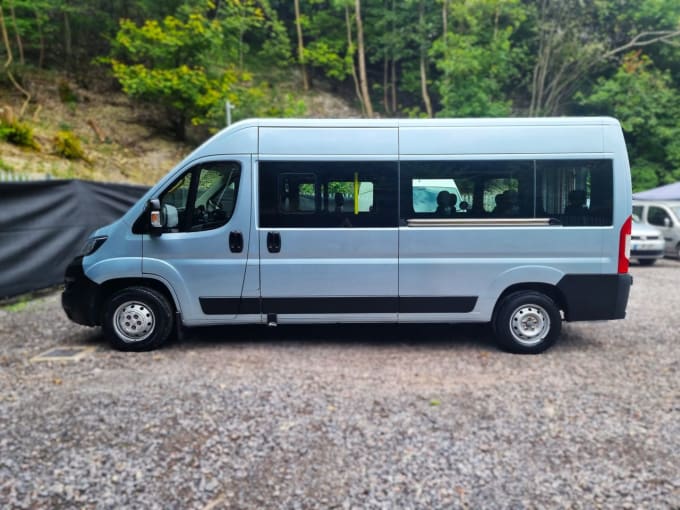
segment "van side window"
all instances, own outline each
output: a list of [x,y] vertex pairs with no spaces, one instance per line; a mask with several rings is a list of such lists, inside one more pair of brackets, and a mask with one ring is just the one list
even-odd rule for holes
[[448,217],[459,218],[533,217],[533,162],[529,161],[403,161],[401,165],[401,215],[403,219]]
[[398,223],[397,196],[397,178],[398,166],[396,162],[359,162],[355,161],[339,162],[283,162],[261,161],[259,165],[259,214],[260,226],[266,228],[345,228],[368,227],[396,227]]
[[636,206],[634,205],[632,209],[632,214],[637,217],[641,222],[642,220],[643,206]]
[[278,184],[279,196],[279,213],[284,214],[307,213],[314,213],[316,209],[316,179],[314,174],[304,174],[286,173],[280,175]]
[[607,226],[612,224],[613,187],[612,160],[536,160],[536,183],[537,217],[551,217],[560,219],[564,226]]
[[[653,225],[658,226],[665,227],[673,224],[672,223],[670,216],[663,208],[656,206],[650,206],[648,212],[648,222]],[[668,222],[668,225],[665,224]]]
[[557,220],[564,226],[612,226],[613,173],[611,160],[564,160],[440,161],[406,161],[401,163],[401,218],[405,220],[411,219],[440,217],[486,219],[493,223],[493,218],[549,218]]
[[178,179],[160,196],[161,202],[161,210],[167,232],[183,232],[208,230],[220,227],[228,222],[232,215],[235,208],[240,176],[240,165],[233,162],[211,162],[194,167]]

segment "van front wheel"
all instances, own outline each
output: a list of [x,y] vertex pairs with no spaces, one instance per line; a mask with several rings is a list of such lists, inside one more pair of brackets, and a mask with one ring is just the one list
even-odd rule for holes
[[114,348],[125,351],[144,351],[157,348],[167,340],[173,328],[173,315],[171,306],[166,298],[160,293],[152,289],[144,287],[131,287],[113,294],[108,301],[105,311],[103,323],[103,330]]
[[520,291],[509,295],[502,300],[498,307],[493,320],[493,326],[496,338],[500,347],[511,352],[526,354],[537,354],[546,350],[557,340],[561,329],[561,317],[559,309],[553,300],[544,294],[534,291]]

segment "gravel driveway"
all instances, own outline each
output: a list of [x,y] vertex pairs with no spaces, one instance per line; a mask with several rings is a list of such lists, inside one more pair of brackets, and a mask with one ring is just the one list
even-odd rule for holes
[[[31,303],[20,311],[0,310],[0,507],[33,508],[510,508],[680,508],[680,262],[665,259],[652,267],[632,267],[635,280],[626,321],[565,324],[561,341],[542,356],[514,356],[496,350],[487,326],[419,326],[237,327],[196,331],[188,338],[155,352],[136,354],[110,351],[96,329],[81,328],[66,321],[56,294]],[[29,362],[32,357],[55,345],[93,345],[94,351],[77,362]]]

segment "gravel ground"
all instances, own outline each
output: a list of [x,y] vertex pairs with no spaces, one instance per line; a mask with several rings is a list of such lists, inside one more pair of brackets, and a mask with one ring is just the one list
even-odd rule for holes
[[[195,331],[190,337],[153,353],[129,354],[111,351],[97,330],[69,324],[61,311],[58,294],[41,299],[18,311],[0,310],[0,504],[4,508],[250,508],[680,508],[680,262],[665,260],[652,267],[632,267],[635,280],[626,321],[565,324],[561,342],[540,356],[516,356],[497,351],[484,326],[418,326],[238,327]],[[32,357],[55,345],[92,345],[96,350],[78,362],[29,362]]]

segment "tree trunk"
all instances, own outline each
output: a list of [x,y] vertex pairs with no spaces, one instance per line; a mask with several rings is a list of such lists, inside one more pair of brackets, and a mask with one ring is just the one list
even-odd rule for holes
[[396,73],[397,60],[393,59],[391,63],[391,92],[392,112],[397,112],[397,71]]
[[383,106],[386,113],[390,115],[390,107],[388,97],[389,79],[388,81],[389,67],[389,61],[387,57],[387,53],[385,51],[383,62]]
[[16,38],[17,43],[17,47],[19,54],[19,61],[22,66],[25,64],[24,56],[23,47],[21,36],[18,29],[15,11],[14,9],[13,2],[10,2],[9,9],[10,7],[10,13]]
[[39,15],[39,13],[36,9],[34,12],[36,19],[36,24],[38,29],[39,37],[39,42],[40,46],[39,50],[38,69],[43,67],[45,52],[45,43],[42,22]]
[[[394,48],[392,48],[391,71],[391,100],[392,112],[397,113],[397,71],[396,73],[397,60]],[[394,14],[392,18],[392,34],[396,33],[396,13],[395,0],[392,0],[391,5],[391,9]]]
[[[420,67],[421,89],[423,99],[428,117],[433,118],[433,113],[430,97],[427,88],[426,54],[426,47],[421,40],[420,57]],[[419,5],[419,27],[424,38],[424,5],[423,0],[420,0]]]
[[352,59],[351,70],[353,81],[355,88],[355,92],[360,103],[362,111],[362,115],[366,114],[364,102],[361,92],[354,62],[354,46],[351,28],[351,24],[349,12],[349,7],[345,5],[345,17],[347,32],[348,48],[348,52]]
[[365,56],[364,36],[362,19],[361,18],[361,4],[360,0],[355,0],[356,21],[357,27],[358,56],[359,60],[359,78],[361,91],[366,110],[366,114],[370,118],[374,116],[369,90],[367,78]]
[[448,24],[448,0],[443,0],[442,7],[442,25],[443,29],[444,43],[445,47],[447,46]]
[[[442,38],[444,50],[443,51],[443,58],[445,63],[443,77],[442,81],[444,89],[448,92],[450,86],[449,69],[448,58],[449,60],[448,39],[448,8],[449,0],[443,0],[442,5]],[[443,99],[444,107],[447,107],[447,101]]]
[[304,91],[308,91],[310,87],[305,63],[304,46],[302,29],[300,17],[300,11],[299,0],[294,0],[295,21],[298,43],[298,62],[299,60],[302,76]]
[[67,66],[70,64],[72,52],[72,45],[71,28],[68,13],[66,10],[63,12],[64,22],[64,40],[65,58]]
[[25,99],[19,114],[20,119],[23,115],[29,103],[32,96],[24,87],[23,88],[14,77],[11,71],[10,67],[13,61],[12,49],[10,44],[2,6],[0,4],[0,31],[7,54],[7,59],[3,67],[9,79],[15,88],[25,96]]
[[186,115],[183,113],[178,113],[172,122],[172,126],[175,136],[176,140],[181,141],[186,141]]
[[[389,49],[386,43],[383,47],[383,107],[386,114],[390,114],[389,93]],[[388,0],[383,0],[383,7],[384,11],[388,12]]]

